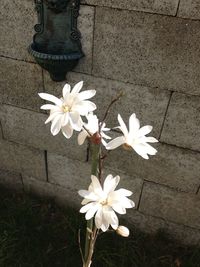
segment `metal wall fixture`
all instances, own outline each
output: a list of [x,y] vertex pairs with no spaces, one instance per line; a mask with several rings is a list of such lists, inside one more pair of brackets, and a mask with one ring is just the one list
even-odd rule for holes
[[82,47],[80,41],[81,35],[77,28],[77,19],[79,15],[80,0],[35,0],[35,5],[38,16],[38,24],[36,24],[34,28],[36,33],[33,38],[33,43],[29,46],[28,51],[35,59],[38,64],[49,72],[52,80],[57,81],[61,81],[65,80],[66,74],[67,72],[72,70],[78,63],[79,59],[83,57]]

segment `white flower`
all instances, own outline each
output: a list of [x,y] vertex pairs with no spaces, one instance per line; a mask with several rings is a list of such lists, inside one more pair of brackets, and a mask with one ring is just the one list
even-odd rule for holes
[[119,226],[116,231],[117,233],[118,234],[122,236],[123,237],[128,237],[130,233],[129,229],[127,227],[123,226]]
[[123,135],[114,139],[107,144],[106,149],[110,150],[114,149],[122,145],[127,149],[131,148],[135,150],[135,152],[145,159],[149,159],[148,153],[150,155],[155,155],[157,152],[157,150],[147,143],[154,143],[159,141],[153,137],[147,137],[146,135],[150,133],[152,131],[153,127],[149,125],[144,126],[140,129],[140,123],[135,114],[134,113],[130,116],[129,121],[129,132],[123,120],[120,115],[119,113],[118,116],[118,120],[120,125],[118,128],[122,131]]
[[[81,145],[82,145],[87,137],[89,137],[89,133],[92,135],[98,132],[99,130],[99,121],[96,115],[93,115],[93,113],[89,113],[87,117],[88,123],[83,125],[85,126],[85,128],[90,132],[88,133],[84,128],[79,134],[78,137],[78,144]],[[102,141],[101,139],[103,145],[106,146],[106,144],[107,144],[103,138],[107,139],[111,139],[111,137],[110,137],[103,132],[108,131],[111,129],[104,127],[106,126],[104,122],[101,127],[100,137],[101,135],[102,139]]]
[[133,208],[135,205],[133,201],[126,197],[133,195],[131,191],[124,189],[119,189],[114,191],[118,184],[120,180],[119,175],[113,178],[112,174],[107,176],[104,182],[103,189],[97,177],[92,175],[91,178],[92,182],[90,185],[88,190],[80,190],[79,193],[80,196],[85,197],[81,204],[84,205],[80,210],[81,213],[86,213],[85,217],[87,221],[88,220],[95,216],[95,224],[97,228],[103,231],[107,231],[110,224],[113,229],[117,230],[119,223],[118,218],[115,212],[121,214],[125,214],[127,208]]
[[50,110],[50,115],[45,123],[52,122],[51,127],[51,132],[53,135],[57,135],[61,129],[63,134],[66,138],[70,138],[73,134],[73,130],[80,131],[82,127],[83,123],[81,116],[87,116],[89,112],[96,110],[96,106],[93,102],[86,100],[92,98],[96,94],[96,90],[88,90],[81,92],[80,91],[83,85],[83,81],[77,83],[72,90],[69,84],[66,84],[63,89],[63,97],[60,99],[52,95],[45,93],[40,93],[39,95],[42,99],[50,101],[55,104],[46,104],[40,107],[44,110]]

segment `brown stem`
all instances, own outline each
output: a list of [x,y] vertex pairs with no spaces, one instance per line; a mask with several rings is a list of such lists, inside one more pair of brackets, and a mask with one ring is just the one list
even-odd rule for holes
[[87,128],[83,125],[84,126],[82,126],[85,131],[87,132],[90,137],[92,137],[92,135]]
[[112,100],[108,106],[104,115],[103,119],[102,119],[100,127],[99,132],[101,132],[101,127],[102,129],[103,121],[104,123],[106,119],[113,104],[119,100],[124,94],[121,90],[118,95],[114,98]]
[[93,257],[94,248],[98,234],[99,231],[98,231],[96,227],[94,227],[94,229],[92,233],[91,234],[89,246],[88,256],[86,261],[84,262],[83,263],[83,267],[90,267],[92,262],[92,255]]
[[82,261],[83,265],[85,263],[84,260],[83,252],[81,246],[80,234],[80,230],[79,228],[78,235],[78,240],[79,248],[81,256]]

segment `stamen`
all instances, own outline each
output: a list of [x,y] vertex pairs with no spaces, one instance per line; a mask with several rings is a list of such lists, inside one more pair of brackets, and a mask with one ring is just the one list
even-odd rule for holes
[[122,147],[126,150],[130,150],[128,151],[132,150],[132,147],[126,143],[122,145],[124,146]]
[[62,108],[64,113],[66,113],[70,111],[70,108],[68,106],[64,105],[63,106]]

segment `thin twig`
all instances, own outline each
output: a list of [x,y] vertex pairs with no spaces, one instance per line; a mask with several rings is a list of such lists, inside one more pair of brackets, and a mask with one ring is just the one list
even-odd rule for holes
[[119,100],[124,94],[123,91],[120,91],[118,95],[114,98],[112,100],[108,106],[104,115],[103,119],[102,119],[100,127],[99,132],[101,132],[101,127],[102,129],[103,121],[104,123],[106,119],[113,104]]
[[83,125],[84,126],[82,126],[85,131],[87,132],[90,137],[92,137],[92,135],[87,128]]
[[80,232],[81,231],[79,228],[78,233],[78,243],[81,256],[82,260],[82,263],[85,264],[85,262],[82,249],[81,246]]
[[90,154],[90,143],[88,139],[87,140],[87,144],[86,157],[86,162],[89,162]]
[[110,150],[108,150],[107,153],[101,156],[101,160],[105,160],[112,151]]

